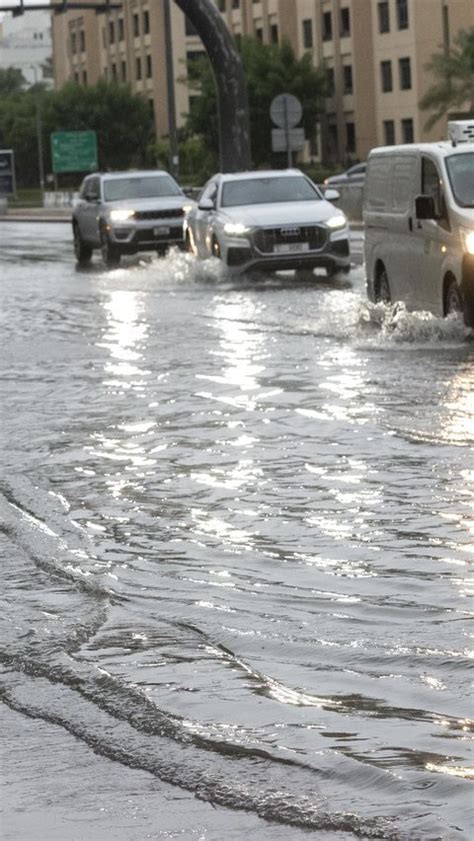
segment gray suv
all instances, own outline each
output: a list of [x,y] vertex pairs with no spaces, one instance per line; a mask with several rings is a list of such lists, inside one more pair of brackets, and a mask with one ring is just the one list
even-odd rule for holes
[[73,211],[72,220],[75,256],[79,264],[85,264],[90,260],[94,249],[101,249],[103,260],[108,267],[118,266],[122,255],[136,253],[140,251],[156,251],[161,256],[173,245],[184,246],[183,223],[186,215],[194,203],[187,197],[173,178],[165,171],[154,170],[93,174],[87,176],[82,183],[78,201]]

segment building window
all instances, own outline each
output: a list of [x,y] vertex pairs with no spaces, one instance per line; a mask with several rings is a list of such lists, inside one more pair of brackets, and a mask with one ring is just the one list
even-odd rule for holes
[[127,62],[123,61],[121,63],[121,77],[123,82],[126,82],[127,78],[127,70],[126,63]]
[[353,82],[352,65],[345,65],[343,68],[343,94],[353,94]]
[[114,22],[110,21],[112,22],[109,22],[109,44],[114,44],[115,40],[115,33]]
[[348,122],[346,125],[346,151],[349,153],[354,153],[356,149],[356,145],[355,124],[352,122]]
[[323,41],[327,41],[332,40],[332,16],[331,12],[324,12],[322,18],[323,23],[322,28],[322,33]]
[[85,52],[86,46],[85,37],[85,33],[82,29],[80,32],[80,52]]
[[134,37],[138,37],[140,33],[139,24],[139,16],[137,13],[133,14],[133,35]]
[[403,90],[408,90],[412,88],[411,79],[411,69],[410,58],[406,57],[407,58],[399,58],[399,68],[400,88]]
[[143,14],[143,30],[144,34],[149,34],[150,32],[150,18],[149,11],[145,10]]
[[276,24],[271,24],[270,29],[270,39],[272,44],[278,44],[279,40],[279,34],[278,25]]
[[189,37],[198,35],[198,33],[196,29],[190,19],[186,16],[185,19],[185,35]]
[[303,45],[304,49],[312,49],[313,45],[313,23],[311,19],[307,19],[302,21]]
[[240,0],[232,0],[232,7],[233,9],[237,9],[240,8]]
[[338,155],[338,130],[336,124],[329,124],[328,129],[328,135],[329,155],[333,158]]
[[123,42],[124,38],[124,21],[121,17],[118,21],[118,40]]
[[396,4],[397,24],[399,30],[409,29],[408,6],[408,0],[396,0]]
[[142,58],[138,57],[136,59],[136,78],[137,80],[141,80],[142,76],[142,72],[141,59]]
[[260,27],[255,29],[255,35],[258,41],[263,42],[263,29]]
[[333,68],[326,68],[327,93],[326,94],[327,97],[333,97],[335,93],[335,74]]
[[82,73],[83,80],[82,78],[83,84],[85,86],[87,86],[88,82],[87,70],[83,70],[83,75]]
[[147,78],[151,78],[152,76],[152,59],[151,55],[147,55],[146,58],[146,74]]
[[111,65],[111,69],[112,81],[116,83],[117,81],[117,68],[115,63],[112,63]]
[[379,33],[388,33],[390,30],[390,18],[389,5],[388,0],[384,0],[378,3],[378,13]]
[[76,54],[77,50],[76,33],[72,32],[74,33],[71,33],[71,50],[73,54]]
[[74,80],[76,84],[79,84],[79,74],[80,73],[76,72],[74,74]]
[[225,12],[226,10],[226,0],[218,0],[218,8],[220,12]]
[[381,70],[381,84],[383,92],[390,92],[393,90],[392,69],[392,64],[390,60],[386,60],[381,62],[380,66]]
[[383,125],[384,145],[395,145],[395,125],[394,120],[383,120]]
[[242,40],[242,36],[241,33],[234,33],[234,38],[237,48],[240,49]]
[[350,12],[349,8],[342,8],[340,11],[340,37],[346,37],[350,36]]
[[414,136],[413,119],[409,118],[401,119],[401,123],[402,143],[414,143]]

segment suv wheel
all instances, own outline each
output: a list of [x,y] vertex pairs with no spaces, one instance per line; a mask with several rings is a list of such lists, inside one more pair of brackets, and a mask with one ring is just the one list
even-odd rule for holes
[[120,262],[120,253],[116,247],[111,243],[106,230],[102,227],[101,234],[101,252],[103,261],[108,268],[114,268],[118,266]]
[[92,256],[92,247],[85,243],[81,235],[77,222],[73,227],[74,252],[77,261],[81,266],[89,262]]

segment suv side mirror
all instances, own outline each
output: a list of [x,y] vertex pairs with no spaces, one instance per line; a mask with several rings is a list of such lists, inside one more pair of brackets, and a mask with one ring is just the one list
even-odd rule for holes
[[340,194],[336,189],[332,188],[327,188],[324,192],[324,197],[327,201],[332,202],[337,202],[340,198]]
[[94,191],[91,191],[86,194],[86,200],[89,202],[98,202],[100,198],[100,194]]
[[415,214],[417,219],[434,219],[438,218],[436,211],[434,199],[432,196],[426,195],[420,195],[415,197]]
[[215,205],[212,199],[208,198],[205,198],[200,201],[198,206],[200,210],[207,211],[209,211],[215,209]]

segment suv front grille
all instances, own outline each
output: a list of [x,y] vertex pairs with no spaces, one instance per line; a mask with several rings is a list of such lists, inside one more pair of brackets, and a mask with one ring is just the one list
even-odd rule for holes
[[173,218],[184,217],[184,210],[181,208],[174,208],[176,209],[163,210],[159,210],[137,211],[135,214],[135,219],[140,220],[166,219]]
[[[273,253],[274,249],[274,245],[308,242],[310,250],[319,250],[324,247],[327,240],[327,232],[326,228],[316,225],[289,225],[276,228],[269,228],[256,231],[252,238],[254,247],[262,253]],[[294,228],[296,233],[286,234],[282,233],[290,228]]]

